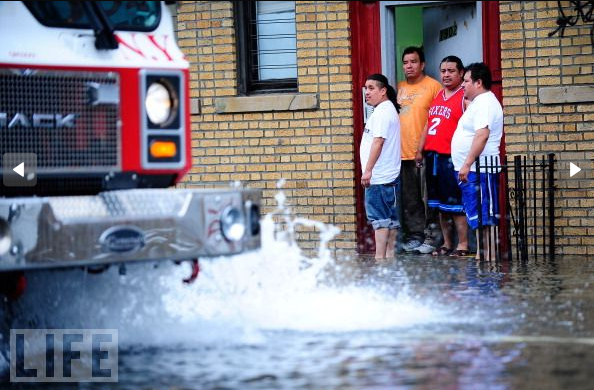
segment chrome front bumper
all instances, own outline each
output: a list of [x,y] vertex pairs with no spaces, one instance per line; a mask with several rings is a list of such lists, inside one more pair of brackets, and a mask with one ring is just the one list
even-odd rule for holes
[[64,267],[86,265],[97,265],[118,262],[165,260],[184,260],[206,257],[237,254],[260,247],[260,227],[259,223],[261,195],[259,191],[246,189],[202,190],[180,189],[139,189],[106,192],[93,196],[76,196],[33,198],[0,198],[0,271],[19,270],[33,268]]

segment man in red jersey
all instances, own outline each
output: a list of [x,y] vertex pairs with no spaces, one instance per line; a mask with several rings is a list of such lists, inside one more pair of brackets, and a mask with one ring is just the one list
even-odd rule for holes
[[[418,151],[415,158],[418,164],[422,164],[424,157],[426,165],[426,180],[428,196],[428,207],[439,209],[440,223],[444,240],[443,245],[431,254],[435,256],[441,255],[462,256],[468,255],[468,226],[462,203],[461,192],[456,179],[453,163],[451,157],[451,141],[459,120],[465,110],[464,93],[462,86],[464,68],[461,60],[455,56],[447,56],[441,61],[440,68],[441,80],[444,87],[437,95],[431,104],[429,111],[428,121],[420,140]],[[458,237],[458,244],[454,250],[452,219],[454,223]]]

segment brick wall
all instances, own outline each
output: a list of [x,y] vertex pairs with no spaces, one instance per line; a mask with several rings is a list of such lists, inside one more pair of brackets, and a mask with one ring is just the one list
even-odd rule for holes
[[[506,143],[507,155],[523,154],[536,155],[554,152],[558,161],[556,174],[558,191],[556,203],[557,251],[561,254],[594,254],[594,189],[592,185],[594,148],[594,96],[584,98],[584,88],[594,88],[594,64],[593,45],[590,39],[591,22],[585,23],[581,20],[574,26],[567,27],[562,38],[559,33],[549,37],[549,33],[554,31],[559,14],[556,0],[531,2],[500,2],[502,66]],[[584,170],[572,178],[569,176],[569,161],[578,165]],[[569,1],[561,1],[567,16],[576,15],[569,7]],[[565,92],[553,87],[567,87]],[[578,90],[582,97],[576,95]]]
[[[240,181],[245,186],[263,189],[263,212],[269,212],[276,206],[277,182],[282,178],[286,180],[284,190],[293,212],[301,216],[336,225],[343,231],[332,247],[350,250],[354,249],[356,240],[355,228],[354,159],[348,2],[296,1],[298,87],[300,94],[318,94],[319,109],[274,112],[266,111],[243,113],[217,113],[215,105],[217,99],[237,96],[237,66],[232,1],[203,2],[183,1],[178,4],[178,42],[191,64],[190,98],[198,99],[201,107],[200,114],[192,116],[192,144],[193,166],[183,185],[190,187],[200,186],[213,187]],[[318,234],[308,229],[299,230],[298,238],[303,249],[317,247]]]

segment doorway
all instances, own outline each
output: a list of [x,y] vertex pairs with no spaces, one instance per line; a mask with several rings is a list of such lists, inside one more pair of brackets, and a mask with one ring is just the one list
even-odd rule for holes
[[462,59],[464,64],[483,61],[483,41],[482,2],[466,2],[465,3],[381,1],[380,18],[382,26],[382,68],[386,75],[393,84],[403,80],[401,55],[404,49],[409,46],[423,46],[426,59],[425,73],[439,81],[439,64],[442,58],[448,55],[455,55]]
[[[493,79],[492,90],[501,101],[500,33],[499,24],[499,1],[455,2],[433,1],[386,1],[364,2],[350,1],[351,8],[353,97],[355,152],[355,183],[359,183],[361,176],[358,152],[363,129],[364,102],[361,93],[366,75],[380,72],[387,76],[393,87],[402,79],[401,52],[408,46],[424,46],[426,61],[426,73],[439,81],[438,67],[442,58],[448,55],[455,55],[461,58],[464,64],[483,61],[491,68]],[[373,233],[366,221],[363,203],[363,191],[360,185],[355,186],[357,218],[357,248],[360,253],[374,252]],[[504,138],[500,150],[505,154]]]

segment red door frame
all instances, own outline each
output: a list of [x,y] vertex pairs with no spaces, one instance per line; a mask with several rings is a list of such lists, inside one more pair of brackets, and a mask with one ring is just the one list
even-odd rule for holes
[[[491,70],[493,84],[491,89],[503,105],[502,74],[501,63],[500,25],[499,1],[482,1],[483,31],[483,56],[484,62],[488,65]],[[499,223],[499,230],[500,252],[503,259],[507,259],[510,244],[508,241],[508,226],[506,218],[502,217]],[[507,216],[506,192],[508,191],[506,178],[502,174],[499,182],[501,191],[499,193],[500,215]],[[500,155],[502,160],[506,154],[505,145],[505,132],[500,143]]]
[[[364,191],[360,184],[361,172],[359,156],[359,146],[363,130],[362,91],[367,75],[374,73],[381,73],[381,56],[380,1],[349,1],[352,49],[351,53],[353,86],[354,145],[355,149],[355,182],[357,241],[357,249],[359,253],[374,253],[374,242],[372,229],[367,225],[363,201]],[[483,54],[484,62],[492,69],[493,81],[493,91],[502,102],[501,52],[500,35],[499,1],[482,1],[483,39]],[[503,217],[500,223],[500,231],[501,253],[505,255],[509,246],[507,239],[507,224]],[[502,176],[500,197],[501,215],[506,215],[505,193],[507,189],[505,180]],[[505,138],[501,140],[501,155],[505,156]]]
[[371,253],[375,251],[373,233],[371,227],[367,224],[363,202],[364,196],[364,190],[360,183],[360,179],[362,175],[359,156],[359,148],[364,128],[363,117],[363,103],[362,90],[368,75],[381,72],[381,43],[380,20],[380,1],[369,2],[349,1],[351,32],[351,40],[352,48],[351,53],[352,67],[354,134],[355,176],[356,216],[357,238],[357,252],[362,253]]

